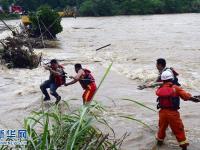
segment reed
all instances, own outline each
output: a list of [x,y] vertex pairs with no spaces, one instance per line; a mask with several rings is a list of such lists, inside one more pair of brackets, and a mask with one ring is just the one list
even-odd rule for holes
[[100,129],[95,126],[95,124],[101,124],[110,128],[111,128],[106,121],[94,113],[92,112],[102,110],[101,106],[97,103],[92,105],[85,105],[73,112],[69,112],[61,113],[58,106],[54,106],[48,111],[33,112],[34,117],[28,117],[25,121],[25,128],[28,132],[29,139],[28,140],[28,144],[25,148],[29,150],[57,150],[55,149],[64,150],[72,150],[89,149],[93,150],[93,149],[97,150],[110,149],[119,149],[124,138],[118,139],[110,139],[109,134],[104,134]]

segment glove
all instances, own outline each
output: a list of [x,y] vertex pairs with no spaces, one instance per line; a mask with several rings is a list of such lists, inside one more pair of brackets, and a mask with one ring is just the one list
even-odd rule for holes
[[139,85],[137,88],[137,89],[142,90],[148,87],[145,85]]
[[199,99],[200,99],[200,95],[196,96],[193,97]]
[[65,82],[64,86],[68,86],[67,82],[66,84]]
[[74,77],[73,76],[69,76],[70,79],[74,79]]
[[196,103],[200,102],[200,100],[199,96],[195,96],[190,99],[190,100]]

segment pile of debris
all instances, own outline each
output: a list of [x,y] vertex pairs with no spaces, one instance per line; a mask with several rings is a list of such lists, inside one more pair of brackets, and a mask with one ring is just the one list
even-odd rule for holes
[[1,57],[2,63],[6,64],[8,68],[31,68],[29,69],[35,68],[40,64],[41,60],[41,54],[36,54],[33,49],[33,46],[29,40],[29,39],[22,38],[19,36],[14,36],[12,37],[8,37],[0,41],[3,47],[3,50],[1,50]]
[[55,39],[53,40],[49,40],[45,38],[42,33],[39,37],[36,37],[32,36],[32,32],[28,28],[22,27],[22,31],[15,30],[11,29],[11,27],[7,25],[5,21],[0,18],[1,21],[7,29],[11,31],[13,36],[10,36],[4,39],[0,40],[0,45],[2,45],[2,48],[0,48],[0,58],[1,62],[7,66],[9,68],[31,68],[29,69],[35,68],[40,64],[42,55],[41,54],[37,54],[34,52],[34,48],[54,48],[58,47],[58,43]]

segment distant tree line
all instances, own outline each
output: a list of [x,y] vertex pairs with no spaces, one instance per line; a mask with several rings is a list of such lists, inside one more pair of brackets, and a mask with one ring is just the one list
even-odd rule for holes
[[51,6],[53,8],[58,10],[62,10],[64,8],[68,6],[73,7],[77,7],[81,16],[102,16],[123,15],[129,15],[150,14],[155,14],[176,13],[188,13],[192,12],[199,13],[200,11],[200,0],[0,0],[0,5],[3,5],[4,8],[11,3],[15,2],[18,5],[22,6],[25,10],[30,11],[34,11],[41,5],[47,4]]
[[196,12],[196,13],[200,12],[200,0],[86,0],[81,3],[81,4],[79,8],[80,14],[84,16],[99,16],[120,15],[131,15],[150,14],[155,14],[176,13],[183,13]]

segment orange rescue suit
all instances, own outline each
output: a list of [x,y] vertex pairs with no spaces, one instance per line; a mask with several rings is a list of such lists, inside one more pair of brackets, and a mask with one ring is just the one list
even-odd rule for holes
[[[180,117],[180,115],[178,111],[178,107],[177,109],[171,108],[160,108],[159,115],[159,129],[157,135],[157,140],[162,141],[163,141],[166,135],[166,130],[169,125],[172,130],[172,131],[176,137],[176,138],[179,143],[180,147],[184,147],[188,145],[190,145],[189,144],[186,139],[184,128],[184,126]],[[164,83],[160,88],[157,89],[156,94],[156,95],[160,96],[158,93],[158,91],[162,88],[170,87],[173,88],[174,92],[175,92],[174,95],[181,98],[185,101],[189,100],[191,98],[191,94],[183,90],[180,86],[174,85],[170,82],[166,82],[168,83]]]

